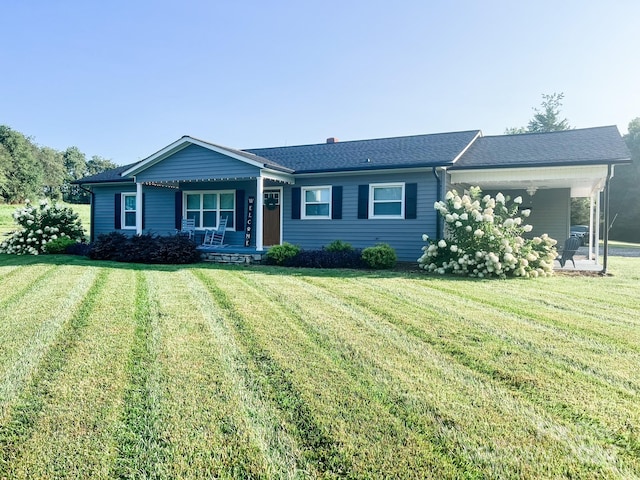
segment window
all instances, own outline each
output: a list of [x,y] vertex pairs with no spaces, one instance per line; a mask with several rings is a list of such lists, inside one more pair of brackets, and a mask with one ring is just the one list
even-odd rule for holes
[[235,230],[235,191],[205,191],[203,192],[185,192],[185,209],[184,216],[190,219],[194,219],[196,228],[217,228],[220,218],[227,218],[227,229]]
[[369,209],[371,218],[404,218],[404,211],[405,207],[404,202],[405,195],[404,191],[405,183],[390,183],[388,184],[371,184],[369,195],[370,202]]
[[302,187],[301,191],[302,195],[302,219],[331,219],[331,186],[323,186],[321,187]]
[[136,193],[122,193],[122,199],[121,203],[122,207],[122,211],[121,215],[122,221],[122,229],[136,229]]

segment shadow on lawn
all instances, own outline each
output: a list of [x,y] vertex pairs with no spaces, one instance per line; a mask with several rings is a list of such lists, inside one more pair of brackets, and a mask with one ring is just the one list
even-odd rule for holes
[[449,276],[445,277],[429,275],[418,267],[418,263],[408,262],[401,262],[394,268],[386,270],[350,269],[330,269],[286,267],[267,265],[225,265],[206,262],[179,265],[169,264],[146,264],[96,260],[92,260],[86,257],[71,255],[41,255],[35,256],[27,255],[21,256],[0,254],[0,266],[23,266],[39,264],[81,266],[131,270],[172,272],[184,270],[202,269],[209,270],[239,271],[264,275],[281,275],[332,278],[393,278],[406,277],[436,281],[441,279],[467,281],[478,281],[482,279],[471,279]]

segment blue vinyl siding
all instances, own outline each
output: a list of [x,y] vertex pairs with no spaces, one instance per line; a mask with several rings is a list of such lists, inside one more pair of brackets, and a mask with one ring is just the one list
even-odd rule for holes
[[244,162],[196,145],[190,145],[141,172],[137,175],[136,180],[142,182],[165,181],[198,180],[208,180],[242,178],[256,177],[259,173],[259,168]]
[[[96,237],[101,234],[105,234],[114,231],[115,212],[115,204],[114,202],[115,194],[124,192],[135,193],[136,189],[135,184],[131,183],[116,184],[118,185],[101,186],[93,188],[94,192],[93,204],[94,212],[94,234]],[[122,233],[131,235],[135,234],[135,230],[130,229],[126,230],[117,230]]]
[[[300,246],[306,249],[320,248],[335,240],[350,242],[355,248],[362,248],[386,242],[396,249],[399,259],[403,261],[415,261],[421,254],[422,234],[435,235],[435,227],[436,213],[433,207],[436,197],[436,182],[430,170],[418,173],[402,174],[371,174],[309,178],[297,178],[295,187],[322,185],[339,185],[343,187],[342,219],[336,220],[301,220],[291,218],[291,205],[292,189],[289,185],[284,191],[283,240]],[[417,203],[415,219],[358,219],[358,186],[373,183],[391,183],[393,182],[417,183]]]

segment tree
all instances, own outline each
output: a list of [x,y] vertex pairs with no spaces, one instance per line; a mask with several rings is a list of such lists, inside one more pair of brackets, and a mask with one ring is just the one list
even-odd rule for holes
[[559,120],[561,101],[564,97],[564,93],[552,94],[542,94],[543,100],[541,104],[543,110],[534,108],[535,113],[533,119],[530,120],[526,131],[533,133],[561,131],[570,129],[567,118]]
[[13,130],[7,126],[0,125],[0,143],[4,148],[4,155],[8,154],[10,161],[4,173],[5,180],[0,193],[6,203],[16,203],[21,202],[30,197],[42,195],[43,168],[39,161],[37,148],[30,140],[22,134]]
[[615,166],[614,175],[611,181],[610,206],[611,226],[610,235],[611,239],[640,243],[640,120],[640,116],[629,122],[628,133],[623,137],[631,153],[632,164]]
[[505,129],[505,134],[512,134],[535,133],[550,132],[567,130],[571,128],[567,119],[560,119],[560,108],[564,97],[564,93],[542,94],[543,101],[541,103],[541,109],[533,107],[534,115],[526,127],[512,127]]
[[56,200],[61,199],[61,189],[65,176],[64,164],[62,154],[58,151],[49,147],[43,147],[39,149],[38,157],[44,171],[44,181],[42,187],[43,192],[46,197]]

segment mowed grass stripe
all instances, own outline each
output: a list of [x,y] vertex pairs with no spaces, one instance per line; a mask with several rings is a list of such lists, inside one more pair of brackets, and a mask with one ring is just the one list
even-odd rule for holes
[[[399,344],[390,340],[399,334],[394,328],[360,313],[339,296],[330,296],[312,285],[303,285],[304,277],[280,276],[276,278],[270,277],[270,288],[263,293],[287,310],[290,318],[323,352],[337,368],[348,374],[362,392],[366,392],[369,407],[374,404],[401,423],[406,430],[402,444],[411,443],[424,454],[428,451],[433,463],[423,462],[423,475],[468,477],[481,476],[481,471],[472,465],[461,434],[454,438],[446,434],[454,422],[442,411],[428,401],[416,402],[417,390],[409,388],[399,380],[405,373],[404,368],[388,370],[388,362],[391,357],[401,362],[407,361],[407,355],[398,355],[400,350],[407,350],[407,341],[415,343],[413,338],[400,334],[401,338]],[[442,370],[431,367],[437,360],[430,356],[427,363],[422,355],[420,359],[412,358],[408,361],[418,361],[422,363],[421,374],[436,378],[442,377]],[[401,456],[407,446],[386,445],[387,451],[396,455],[398,466],[407,460]],[[260,291],[262,278],[250,275],[244,275],[243,280]],[[332,279],[338,291],[342,290],[339,281]],[[372,321],[376,328],[369,328]]]
[[[312,477],[323,476],[343,476],[350,470],[350,460],[339,449],[334,439],[323,429],[316,422],[312,412],[289,377],[287,369],[276,361],[260,343],[245,312],[238,308],[238,299],[246,297],[245,292],[234,293],[228,290],[230,281],[234,281],[233,275],[221,270],[208,270],[194,272],[205,284],[215,301],[223,311],[229,327],[232,331],[236,342],[246,360],[248,368],[255,384],[255,391],[263,396],[263,401],[271,402],[278,411],[287,436],[295,438],[303,457],[298,463],[309,465],[309,473]],[[271,316],[271,311],[263,305],[259,296],[250,299],[250,305],[259,312],[277,321],[277,316]]]
[[[225,473],[237,474],[233,466],[239,462],[249,476],[271,478],[305,478],[312,470],[305,460],[295,439],[282,428],[283,419],[279,415],[279,410],[268,400],[247,365],[248,360],[239,347],[229,325],[228,312],[217,304],[210,292],[217,289],[216,280],[197,271],[190,270],[181,272],[186,287],[191,294],[197,306],[195,311],[189,311],[188,316],[197,312],[196,319],[202,318],[210,332],[209,356],[215,358],[218,366],[216,373],[221,376],[216,399],[223,404],[223,417],[219,419],[221,429],[224,434],[226,445],[219,447],[222,453],[228,455],[225,459]],[[252,465],[247,465],[249,459],[244,455],[235,455],[234,448],[247,449],[246,442],[259,450],[261,458],[252,459]],[[263,468],[259,468],[262,462]]]
[[[640,391],[640,346],[631,344],[623,334],[605,336],[594,334],[591,329],[571,328],[571,315],[560,314],[552,308],[532,304],[528,307],[521,306],[515,315],[510,307],[511,303],[508,296],[502,297],[505,305],[502,309],[497,305],[487,303],[474,297],[463,297],[439,285],[434,289],[430,282],[417,287],[414,283],[387,282],[385,289],[393,301],[402,302],[428,310],[435,305],[441,305],[451,316],[464,320],[464,330],[460,335],[460,339],[468,339],[467,345],[472,349],[478,345],[478,341],[488,335],[499,337],[504,345],[519,344],[525,352],[525,362],[531,363],[530,355],[541,356],[541,361],[550,361],[566,374],[574,371],[589,378],[603,389],[608,390],[613,386],[624,396],[633,395]],[[511,357],[509,362],[499,362],[507,367],[518,359]],[[576,313],[576,323],[580,323],[580,317]],[[590,324],[597,320],[589,319]],[[569,343],[573,348],[567,349]],[[574,383],[569,377],[568,382]]]
[[[87,326],[88,319],[96,304],[96,298],[108,283],[106,271],[101,271],[74,316],[66,323],[53,344],[41,360],[29,383],[23,390],[18,398],[11,407],[0,425],[0,477],[14,478],[23,471],[20,459],[24,445],[33,434],[44,408],[49,400],[52,390],[76,343],[81,330]],[[49,444],[49,438],[45,444]]]
[[26,297],[30,296],[37,296],[39,288],[46,284],[47,279],[51,272],[59,267],[55,265],[44,264],[28,265],[19,270],[20,274],[7,276],[0,279],[0,318],[7,318],[8,314],[3,311],[5,309],[21,301]]
[[4,327],[0,339],[1,348],[0,355],[0,422],[4,417],[7,410],[28,380],[31,373],[38,365],[41,359],[64,326],[76,313],[87,292],[93,284],[97,275],[97,268],[64,267],[52,272],[49,277],[50,281],[39,290],[37,297],[41,301],[28,303],[31,308],[25,309],[22,304],[16,309],[6,309],[7,316],[2,323]]
[[[301,308],[310,326],[316,324],[335,331],[327,336],[341,338],[350,345],[353,359],[362,361],[363,371],[354,375],[358,378],[365,379],[367,373],[375,376],[374,383],[387,386],[391,410],[395,404],[399,415],[410,418],[414,429],[432,437],[439,435],[443,446],[448,442],[452,452],[464,452],[469,463],[484,466],[493,476],[519,470],[522,476],[532,475],[542,461],[547,459],[548,468],[557,474],[568,468],[586,471],[592,468],[591,459],[571,455],[571,444],[565,440],[564,435],[551,435],[546,431],[547,440],[542,440],[532,448],[530,444],[530,431],[545,432],[539,425],[549,425],[554,428],[553,419],[534,407],[524,405],[509,392],[487,383],[474,372],[458,368],[444,357],[435,356],[428,350],[416,349],[414,340],[386,323],[385,316],[377,318],[368,311],[359,316],[348,303],[342,303],[339,295],[325,295],[312,285],[295,287],[303,278],[289,280],[291,286],[274,285],[273,291],[289,291],[288,300]],[[314,309],[305,310],[306,306],[315,304],[313,297],[320,297],[326,307],[320,315]],[[509,444],[503,446],[499,431],[513,431]],[[602,458],[604,452],[584,444],[594,458]],[[347,290],[338,279],[326,280],[339,291]],[[477,398],[478,402],[464,408],[467,398]],[[451,411],[450,404],[461,405],[460,411]],[[397,308],[398,315],[403,315],[403,310]],[[439,423],[442,428],[432,432]],[[440,410],[449,413],[440,415]]]
[[134,271],[104,268],[95,287],[88,293],[85,303],[76,318],[81,327],[74,330],[65,347],[64,360],[46,388],[43,405],[33,424],[31,433],[20,447],[18,456],[12,466],[12,475],[17,478],[109,478],[117,453],[115,435],[121,418],[123,392],[128,380],[125,369],[126,360],[130,350],[134,331],[133,310],[135,306]]
[[[495,315],[500,316],[498,312],[473,311],[466,305],[445,301],[426,289],[422,291],[423,313],[414,310],[413,314],[407,314],[403,304],[413,308],[421,302],[418,298],[407,299],[408,285],[397,279],[372,281],[372,285],[352,284],[339,290],[352,292],[350,299],[365,308],[370,307],[375,313],[401,327],[466,367],[485,375],[492,380],[507,386],[525,402],[543,406],[548,413],[569,428],[575,424],[590,431],[605,449],[614,445],[622,448],[613,450],[637,465],[638,446],[633,427],[638,420],[639,413],[634,391],[627,382],[618,380],[618,389],[607,388],[608,381],[594,374],[592,369],[586,372],[568,367],[563,357],[546,350],[543,342],[537,346],[522,341],[523,350],[512,348],[519,345],[518,340],[509,338],[509,332],[523,333],[520,327],[509,328],[508,321],[495,323]],[[374,295],[366,290],[375,291],[378,284],[383,288],[379,296],[388,300],[383,304],[364,301]],[[333,282],[325,281],[323,286],[333,291],[338,289]],[[459,305],[454,309],[447,306],[452,304]],[[322,282],[314,277],[312,283]],[[458,316],[461,311],[466,312],[463,317]],[[576,375],[583,380],[576,383]],[[617,392],[617,396],[611,397],[611,392]],[[597,355],[592,361],[597,362]]]
[[[464,471],[445,458],[441,458],[435,446],[421,439],[399,419],[392,415],[372,397],[370,392],[340,365],[298,325],[287,304],[290,300],[284,290],[277,299],[265,298],[264,291],[266,285],[279,279],[268,276],[251,276],[256,285],[243,280],[243,273],[215,272],[222,293],[235,313],[237,334],[240,341],[251,344],[247,346],[255,360],[256,366],[266,377],[267,384],[273,391],[274,400],[284,412],[291,416],[291,427],[302,443],[306,443],[311,458],[321,474],[343,474],[354,477],[362,477],[379,475],[396,476],[411,470],[436,477],[462,475]],[[322,312],[326,305],[315,304],[315,308]],[[376,448],[362,448],[373,444]]]

